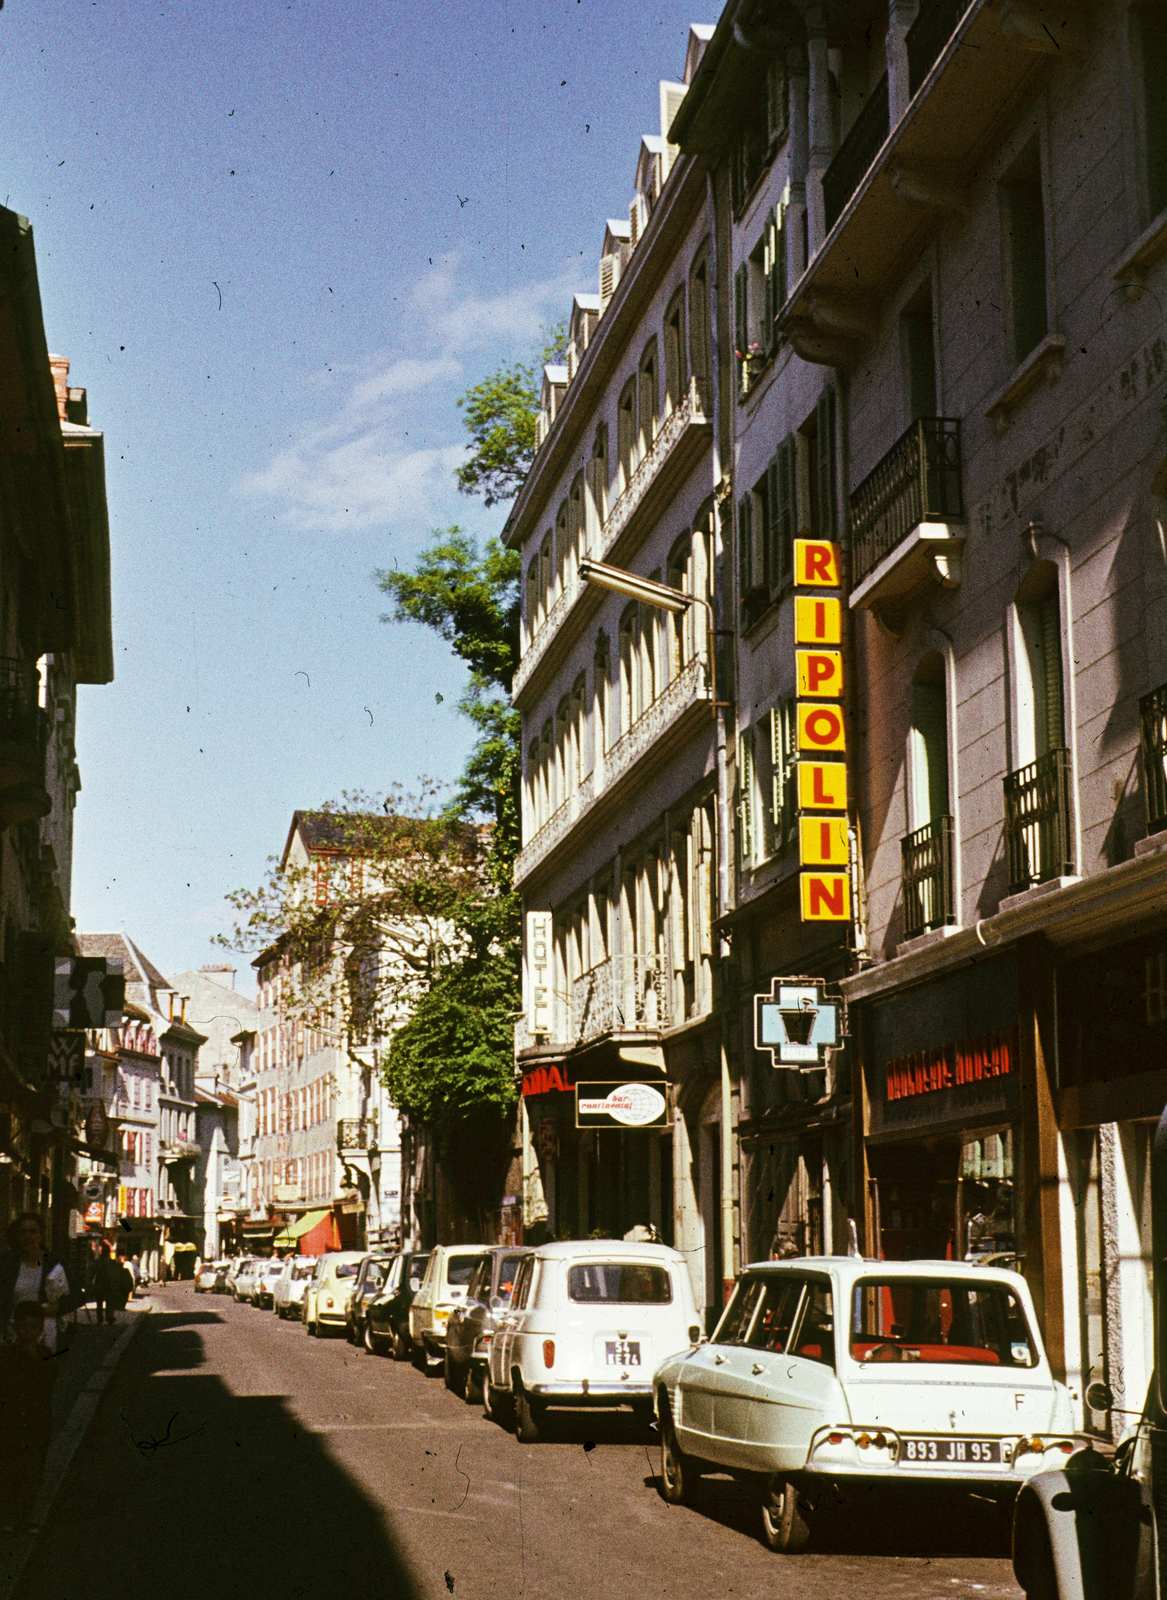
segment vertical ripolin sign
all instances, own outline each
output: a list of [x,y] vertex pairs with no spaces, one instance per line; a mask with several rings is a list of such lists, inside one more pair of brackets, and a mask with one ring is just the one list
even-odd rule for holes
[[794,554],[796,595],[794,620],[797,684],[797,781],[801,920],[848,922],[851,918],[842,639],[841,563],[839,546],[831,541],[795,539]]

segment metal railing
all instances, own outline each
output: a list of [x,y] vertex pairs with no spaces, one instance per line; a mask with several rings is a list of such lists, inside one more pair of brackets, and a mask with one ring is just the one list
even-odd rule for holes
[[902,839],[902,878],[904,913],[904,932],[907,939],[956,921],[954,890],[954,818],[949,815],[942,815]]
[[370,1141],[376,1142],[376,1118],[340,1118],[337,1123],[337,1149],[361,1151],[369,1147]]
[[963,520],[961,429],[959,419],[917,418],[850,496],[853,571],[852,582],[858,584],[923,521]]
[[604,768],[605,784],[611,784],[625,770],[632,765],[682,711],[695,701],[707,697],[705,657],[698,655],[690,660],[607,752]]
[[665,959],[652,955],[630,955],[610,958],[574,979],[571,986],[569,1027],[571,1042],[580,1042],[611,1032],[657,1031],[669,1025],[669,996]]
[[40,676],[35,663],[16,658],[0,657],[0,743],[37,743],[40,737],[39,698]]
[[889,128],[888,78],[885,74],[862,108],[823,176],[822,181],[826,230],[830,232],[849,201],[856,191],[888,136]]
[[1148,836],[1167,829],[1167,684],[1161,686],[1140,698],[1140,748],[1143,773],[1145,811]]
[[1073,872],[1070,806],[1071,769],[1070,754],[1067,748],[1057,748],[1004,778],[1005,814],[1005,839],[1009,894],[1015,894],[1032,886]]
[[955,31],[971,0],[930,0],[922,8],[905,36],[909,71],[909,97],[914,97]]

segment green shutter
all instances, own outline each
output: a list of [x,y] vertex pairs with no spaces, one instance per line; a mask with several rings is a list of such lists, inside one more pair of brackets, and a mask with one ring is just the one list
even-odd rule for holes
[[778,464],[776,456],[767,466],[766,481],[767,488],[766,501],[765,556],[767,567],[767,576],[771,590],[776,590],[782,586],[782,564],[779,531],[778,508]]
[[767,353],[772,353],[777,343],[775,321],[779,308],[775,298],[776,284],[775,274],[777,239],[777,211],[772,209],[766,221],[764,233],[763,263],[764,281],[764,327],[762,344]]
[[753,801],[754,775],[754,737],[752,729],[746,729],[739,737],[739,835],[742,866],[752,863],[754,852]]
[[738,507],[739,586],[739,602],[743,604],[753,585],[752,556],[752,498],[750,494],[746,494],[739,500]]
[[748,264],[742,264],[735,273],[734,286],[735,336],[739,392],[745,389],[746,360],[748,349],[748,314],[747,301],[748,279]]
[[797,511],[796,504],[796,440],[792,434],[781,442],[776,456],[777,510],[777,562],[775,570],[775,586],[780,587],[791,581],[793,570],[793,544],[796,528]]
[[772,817],[775,854],[784,851],[792,841],[797,805],[794,754],[794,699],[791,695],[782,701],[770,711],[771,762],[772,772]]
[[818,518],[818,533],[820,537],[833,540],[837,537],[836,501],[835,490],[836,479],[835,424],[835,390],[829,386],[821,395],[817,407],[816,434],[817,478],[816,490]]
[[1044,711],[1044,750],[1038,753],[1045,753],[1064,746],[1065,742],[1060,614],[1057,594],[1048,597],[1040,606]]

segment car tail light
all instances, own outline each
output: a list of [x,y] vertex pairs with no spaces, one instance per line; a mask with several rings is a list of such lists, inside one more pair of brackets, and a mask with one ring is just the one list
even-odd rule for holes
[[1075,1446],[1071,1441],[1063,1441],[1058,1448],[1066,1455],[1073,1453]]
[[555,1345],[553,1340],[549,1339],[543,1342],[543,1356],[545,1367],[549,1369],[553,1367],[555,1356]]
[[333,1298],[330,1296],[328,1296],[325,1303],[328,1308],[332,1308],[334,1304]]
[[876,1448],[883,1449],[887,1447],[888,1441],[884,1433],[881,1431],[874,1434],[873,1443]]
[[872,1443],[872,1439],[870,1434],[863,1432],[858,1435],[856,1441],[860,1449],[868,1449]]
[[828,1435],[828,1443],[834,1447],[844,1442],[847,1436],[841,1432],[833,1432]]

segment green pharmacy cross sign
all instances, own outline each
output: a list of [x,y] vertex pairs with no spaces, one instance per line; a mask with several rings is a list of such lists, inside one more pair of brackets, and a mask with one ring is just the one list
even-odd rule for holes
[[826,998],[824,982],[813,979],[782,979],[774,978],[769,994],[755,995],[755,1049],[770,1052],[773,1067],[806,1071],[820,1069],[826,1065],[827,1051],[838,1048],[844,1029],[843,1003],[836,997]]

